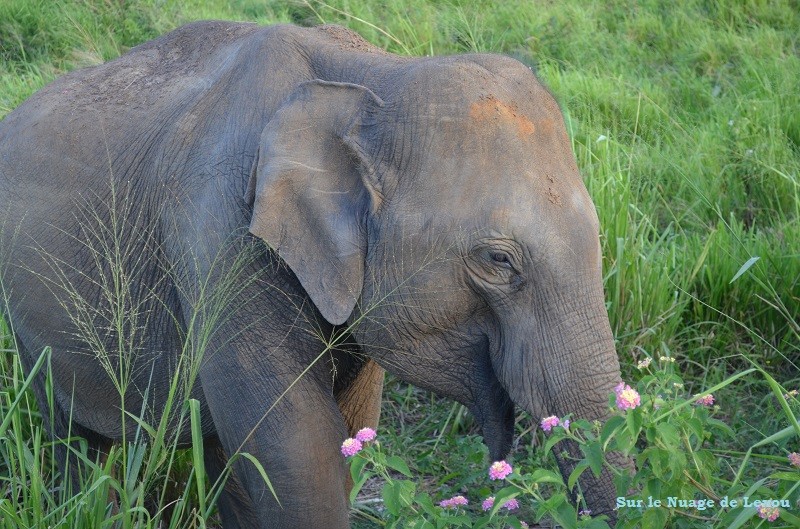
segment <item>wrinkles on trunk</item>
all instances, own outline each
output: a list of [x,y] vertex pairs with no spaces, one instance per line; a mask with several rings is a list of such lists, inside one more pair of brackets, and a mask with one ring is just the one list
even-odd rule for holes
[[[532,306],[536,309],[527,314],[529,334],[522,336],[519,332],[523,325],[503,327],[503,350],[495,367],[498,376],[514,401],[531,413],[536,421],[551,415],[605,422],[610,416],[609,397],[621,379],[618,359],[605,307],[601,285],[598,279],[592,283],[575,281],[571,286],[581,294],[569,295],[560,293],[554,285],[544,286],[532,296]],[[616,519],[616,493],[612,472],[604,467],[600,475],[595,477],[590,469],[583,473],[575,490],[571,491],[574,501],[579,493],[594,514],[605,514],[611,519],[612,527]],[[583,456],[578,445],[571,441],[562,441],[553,449],[565,482]],[[631,462],[619,454],[611,454],[607,460],[618,467],[632,468]]]
[[[573,418],[604,422],[610,417],[609,399],[614,387],[621,381],[619,363],[601,292],[596,292],[587,302],[564,315],[561,326],[566,346],[564,354],[560,355],[545,375],[548,387],[549,406],[552,414],[561,417],[571,414]],[[615,524],[617,516],[615,505],[616,491],[611,470],[605,465],[598,477],[588,468],[581,476],[575,490],[571,491],[574,500],[580,494],[594,515],[608,515],[611,527]],[[555,455],[565,482],[583,456],[578,444],[571,441],[564,441],[555,447]],[[608,454],[607,461],[618,468],[633,468],[632,462],[620,454]]]
[[[578,496],[582,496],[585,503],[591,511],[593,516],[604,515],[609,517],[609,525],[613,528],[617,520],[616,501],[616,491],[612,471],[605,465],[598,477],[589,469],[584,470],[575,489],[569,492],[574,503],[578,501]],[[557,444],[553,449],[560,470],[566,482],[569,476],[583,457],[579,447],[574,441],[566,440]],[[606,454],[606,460],[615,467],[624,471],[633,471],[633,463],[630,459],[619,453]]]

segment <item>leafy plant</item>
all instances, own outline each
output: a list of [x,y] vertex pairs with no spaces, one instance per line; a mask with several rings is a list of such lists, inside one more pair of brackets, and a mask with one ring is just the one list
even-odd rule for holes
[[[457,527],[481,528],[526,527],[516,512],[521,512],[538,522],[547,517],[563,528],[608,528],[605,516],[593,517],[580,498],[576,508],[567,499],[584,471],[599,475],[605,465],[614,473],[617,493],[618,528],[723,528],[758,527],[764,520],[784,522],[773,527],[796,527],[800,520],[791,510],[799,508],[800,454],[793,452],[783,458],[784,469],[762,478],[741,479],[747,456],[738,471],[726,476],[722,468],[726,454],[713,450],[715,442],[735,435],[727,424],[714,416],[720,410],[712,394],[750,375],[759,374],[774,382],[768,374],[757,368],[748,369],[698,394],[689,395],[671,357],[662,355],[655,363],[649,357],[638,364],[643,373],[635,388],[621,382],[608,401],[614,415],[604,424],[579,419],[548,417],[541,419],[540,428],[549,435],[541,450],[546,453],[566,438],[578,443],[582,456],[565,483],[552,464],[547,468],[514,468],[505,461],[495,462],[488,469],[488,479],[503,484],[487,498],[485,488],[468,495],[460,494],[437,502],[426,492],[420,491],[408,464],[398,456],[385,454],[371,429],[362,430],[356,438],[345,440],[341,453],[350,458],[350,469],[354,485],[350,496],[352,502],[368,479],[379,478],[383,483],[383,519],[387,527],[417,527],[424,528]],[[613,467],[605,456],[618,451],[636,461],[636,472]],[[800,436],[794,425],[756,444],[748,451],[781,438]],[[797,393],[783,395],[777,383],[775,389],[782,400],[797,398]],[[795,419],[787,404],[788,418]],[[476,504],[484,493],[480,510]]]

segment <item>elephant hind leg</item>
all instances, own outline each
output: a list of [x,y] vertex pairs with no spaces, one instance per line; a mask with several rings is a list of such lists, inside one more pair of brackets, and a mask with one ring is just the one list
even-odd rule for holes
[[[235,473],[231,471],[228,477],[223,490],[217,502],[217,507],[222,519],[222,526],[226,529],[234,529],[259,528],[259,523],[257,514],[249,494]],[[215,484],[225,469],[228,459],[226,454],[218,438],[214,437],[204,440],[204,462],[210,486]]]
[[371,359],[366,362],[353,382],[337,396],[337,403],[345,421],[349,435],[354,436],[359,429],[366,427],[377,428],[380,415],[381,401],[384,378],[384,370]]
[[[380,414],[382,393],[384,380],[384,370],[370,358],[362,368],[353,383],[337,396],[337,403],[345,421],[349,436],[354,437],[360,428],[369,427],[377,430]],[[345,487],[345,494],[348,498],[353,485],[353,479],[348,471]]]

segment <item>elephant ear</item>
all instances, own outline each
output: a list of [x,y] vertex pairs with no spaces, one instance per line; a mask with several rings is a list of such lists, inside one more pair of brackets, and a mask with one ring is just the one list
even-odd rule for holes
[[367,243],[364,221],[368,212],[378,206],[380,191],[371,168],[373,164],[361,138],[369,135],[368,129],[375,124],[375,114],[384,103],[364,86],[315,80],[301,84],[282,106],[264,129],[245,198],[254,207],[249,231],[266,242],[292,270],[320,312],[331,324],[343,324],[353,311],[362,290]]

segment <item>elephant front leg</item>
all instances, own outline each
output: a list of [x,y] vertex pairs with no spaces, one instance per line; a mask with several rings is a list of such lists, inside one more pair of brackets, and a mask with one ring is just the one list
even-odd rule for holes
[[258,518],[249,494],[236,474],[227,469],[228,457],[216,436],[204,441],[204,457],[205,469],[209,477],[209,483],[215,484],[227,470],[224,488],[217,502],[217,507],[224,529],[246,529],[259,527]]
[[[234,368],[212,361],[201,370],[201,380],[219,440],[229,460],[234,460],[233,468],[241,487],[247,494],[261,528],[320,528],[343,529],[348,527],[348,506],[344,493],[347,473],[344,459],[339,450],[347,434],[343,418],[330,391],[326,393],[312,372],[298,378],[276,375],[273,370],[266,372],[254,366]],[[253,455],[263,467],[269,480],[269,485],[254,464],[246,458],[235,455],[242,452]]]

